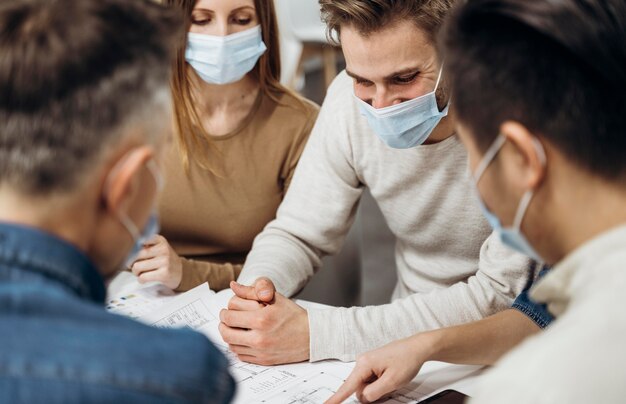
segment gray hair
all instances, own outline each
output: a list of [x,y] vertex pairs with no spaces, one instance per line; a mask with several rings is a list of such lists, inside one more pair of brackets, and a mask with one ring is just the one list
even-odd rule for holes
[[[168,80],[170,63],[176,46],[184,32],[184,24],[177,14],[147,0],[16,0],[0,4],[0,130],[0,185],[7,185],[26,194],[39,195],[71,191],[76,188],[83,172],[90,171],[106,150],[121,140],[124,127],[142,122],[149,123],[163,122],[153,118],[155,114],[163,114],[163,108],[169,108]],[[150,128],[147,133],[159,132]]]

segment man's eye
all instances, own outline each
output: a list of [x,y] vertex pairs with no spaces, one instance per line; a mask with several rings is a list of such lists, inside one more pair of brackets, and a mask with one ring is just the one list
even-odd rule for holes
[[416,78],[418,76],[419,72],[415,72],[417,73],[409,74],[411,75],[401,76],[395,77],[394,80],[396,83],[403,84],[407,84],[413,82]]
[[355,80],[358,85],[367,86],[371,86],[372,84],[372,82],[370,81],[357,78]]

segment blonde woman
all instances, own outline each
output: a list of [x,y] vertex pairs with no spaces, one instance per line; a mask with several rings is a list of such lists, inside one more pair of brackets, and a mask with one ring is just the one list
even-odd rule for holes
[[145,246],[131,269],[141,282],[158,281],[173,289],[185,291],[207,281],[212,289],[220,290],[228,287],[230,281],[236,279],[255,236],[273,219],[291,180],[294,170],[317,115],[318,107],[279,85],[280,69],[278,32],[274,7],[272,0],[164,0],[166,4],[181,9],[188,18],[188,39],[180,46],[171,81],[176,127],[176,141],[167,153],[165,174],[168,180],[159,205],[162,227],[162,233]]

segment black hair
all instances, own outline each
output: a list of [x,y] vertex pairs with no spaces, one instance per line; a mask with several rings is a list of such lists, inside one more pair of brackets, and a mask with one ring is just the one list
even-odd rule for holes
[[626,174],[626,2],[621,0],[469,0],[454,11],[447,23],[440,43],[453,89],[452,95],[460,122],[471,131],[480,149],[484,151],[498,134],[500,125],[508,120],[517,121],[552,144],[579,166],[610,180],[623,179]]

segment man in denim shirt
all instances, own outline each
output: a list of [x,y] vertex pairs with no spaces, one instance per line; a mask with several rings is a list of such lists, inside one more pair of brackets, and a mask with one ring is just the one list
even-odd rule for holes
[[233,397],[234,383],[228,372],[226,358],[203,336],[188,330],[159,330],[104,311],[105,283],[135,252],[143,239],[157,229],[153,213],[161,179],[159,169],[160,155],[171,133],[171,102],[168,89],[169,61],[177,41],[184,40],[184,22],[149,0],[13,0],[0,5],[0,403],[174,402],[227,402]]

